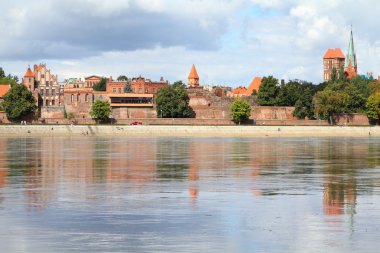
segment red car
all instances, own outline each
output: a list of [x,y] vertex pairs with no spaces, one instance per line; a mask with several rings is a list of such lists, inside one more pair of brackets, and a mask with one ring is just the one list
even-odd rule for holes
[[135,121],[135,122],[130,123],[130,125],[142,125],[142,122]]

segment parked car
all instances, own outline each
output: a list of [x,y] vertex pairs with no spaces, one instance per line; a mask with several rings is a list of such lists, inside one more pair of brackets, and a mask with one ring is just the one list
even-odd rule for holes
[[142,125],[142,122],[136,121],[131,123],[129,124],[131,125]]

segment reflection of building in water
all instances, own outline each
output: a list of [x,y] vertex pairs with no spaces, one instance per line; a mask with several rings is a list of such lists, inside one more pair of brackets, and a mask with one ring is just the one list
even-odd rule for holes
[[[333,182],[324,184],[323,201],[323,206],[324,214],[330,216],[337,215],[341,215],[345,213],[350,213],[354,214],[354,211],[356,203],[356,186],[355,182]],[[330,179],[325,180],[330,181],[334,181]]]
[[328,216],[341,215],[346,213],[355,214],[356,201],[357,195],[356,170],[363,167],[363,157],[368,157],[368,144],[364,144],[356,143],[354,146],[347,142],[343,144],[337,145],[332,141],[330,142],[326,142],[326,148],[322,147],[324,151],[320,153],[322,159],[328,161],[323,172],[325,176],[324,179],[323,206],[324,214]]
[[156,155],[158,151],[156,140],[153,139],[149,141],[145,139],[141,141],[137,139],[131,139],[126,142],[113,142],[109,147],[109,153],[110,155],[107,164],[107,172],[106,176],[108,181],[111,183],[120,182],[130,182],[139,187],[150,181],[154,181],[156,177]]

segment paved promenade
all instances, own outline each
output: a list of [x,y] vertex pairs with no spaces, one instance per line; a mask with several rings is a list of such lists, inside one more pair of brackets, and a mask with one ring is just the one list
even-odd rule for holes
[[194,136],[217,137],[320,137],[332,137],[336,136],[349,137],[380,137],[380,126],[365,127],[341,126],[161,126],[140,125],[136,126],[110,125],[105,126],[103,125],[31,125],[0,125],[0,136],[63,136],[67,135],[80,136],[180,136],[189,137]]

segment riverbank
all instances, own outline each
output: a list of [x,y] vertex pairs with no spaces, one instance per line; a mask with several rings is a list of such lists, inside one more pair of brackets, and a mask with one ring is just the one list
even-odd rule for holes
[[65,136],[69,135],[76,136],[154,136],[203,137],[336,137],[380,137],[380,126],[361,127],[347,126],[344,127],[340,126],[161,126],[139,125],[134,126],[124,125],[53,125],[0,125],[0,136]]

